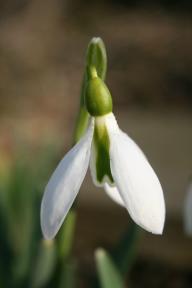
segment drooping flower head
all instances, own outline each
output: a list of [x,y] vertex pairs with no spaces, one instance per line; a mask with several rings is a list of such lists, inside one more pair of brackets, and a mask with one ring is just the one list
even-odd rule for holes
[[90,166],[93,181],[96,186],[103,187],[106,192],[113,200],[127,209],[132,219],[140,226],[146,230],[155,234],[161,234],[163,230],[165,215],[165,206],[162,188],[156,175],[142,151],[128,135],[121,131],[113,114],[112,99],[111,95],[106,85],[98,75],[94,66],[88,67],[88,76],[85,94],[85,106],[90,116],[90,123],[84,135],[80,140],[65,156],[61,161],[51,177],[45,189],[41,207],[41,225],[44,237],[50,239],[54,237],[61,226],[79,191],[89,166]]

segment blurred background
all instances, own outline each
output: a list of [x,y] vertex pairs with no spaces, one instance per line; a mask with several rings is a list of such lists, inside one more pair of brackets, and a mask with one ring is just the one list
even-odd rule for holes
[[[93,36],[100,36],[106,44],[108,56],[108,64],[107,83],[114,98],[114,112],[119,124],[142,148],[157,173],[164,189],[167,211],[167,218],[163,236],[155,236],[143,231],[138,244],[138,253],[128,278],[129,287],[192,287],[192,240],[183,233],[183,205],[186,191],[192,172],[192,18],[192,2],[185,0],[161,0],[157,1],[117,0],[94,1],[78,0],[0,0],[0,170],[1,186],[0,197],[2,218],[0,225],[1,239],[3,234],[7,233],[7,240],[3,239],[0,252],[1,258],[10,259],[3,245],[9,243],[15,253],[23,253],[24,249],[31,250],[31,242],[23,238],[31,239],[33,233],[28,231],[31,221],[36,221],[36,228],[39,234],[39,202],[45,185],[58,161],[71,146],[77,111],[78,111],[80,90],[84,68],[85,52],[88,43]],[[79,274],[80,283],[78,287],[86,287],[83,279],[93,274],[92,259],[95,248],[99,246],[109,247],[115,243],[131,221],[126,211],[112,202],[101,190],[94,187],[88,174],[78,197],[78,216],[74,249],[74,254],[82,265]],[[22,287],[3,282],[4,264],[0,264],[0,287]],[[8,260],[5,271],[15,265]],[[34,210],[30,206],[33,202],[37,203]],[[5,208],[10,200],[11,208]],[[34,201],[31,195],[38,195]],[[32,265],[29,260],[29,270]]]

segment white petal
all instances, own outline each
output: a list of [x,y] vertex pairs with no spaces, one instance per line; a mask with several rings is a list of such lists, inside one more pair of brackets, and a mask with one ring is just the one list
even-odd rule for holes
[[121,131],[118,127],[115,119],[110,119],[108,126],[108,131],[110,139],[110,159],[111,171],[116,185],[130,215],[136,223],[146,230],[155,234],[162,234],[165,217],[165,206],[162,188],[156,175],[143,153],[130,137]]
[[61,161],[51,177],[45,189],[44,195],[42,200],[41,209],[41,226],[44,237],[48,239],[52,239],[55,236],[63,222],[66,215],[71,207],[74,200],[79,190],[87,171],[89,163],[90,158],[91,144],[93,136],[94,124],[94,120],[92,120],[89,128],[84,136],[66,155]]
[[188,236],[192,236],[192,184],[191,182],[187,190],[186,197],[184,203],[184,228],[185,232]]
[[125,205],[123,201],[122,198],[119,193],[118,189],[114,186],[111,186],[107,183],[105,183],[103,187],[108,196],[114,201],[118,204],[122,206],[126,206]]

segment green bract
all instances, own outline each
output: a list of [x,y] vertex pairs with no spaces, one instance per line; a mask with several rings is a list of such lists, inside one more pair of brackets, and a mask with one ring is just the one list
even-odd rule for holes
[[97,73],[95,68],[91,67],[88,73],[89,73],[89,78],[86,89],[85,96],[85,103],[87,110],[90,114],[92,116],[102,116],[112,112],[112,98],[110,93],[107,87],[103,81],[102,80],[102,79],[97,76]]

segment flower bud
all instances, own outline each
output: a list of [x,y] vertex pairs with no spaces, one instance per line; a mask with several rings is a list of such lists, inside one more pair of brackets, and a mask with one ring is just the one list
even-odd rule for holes
[[97,75],[96,69],[92,67],[88,72],[89,78],[86,89],[85,96],[85,103],[87,110],[90,114],[92,116],[102,116],[112,112],[112,98],[110,93],[106,85],[105,84]]

